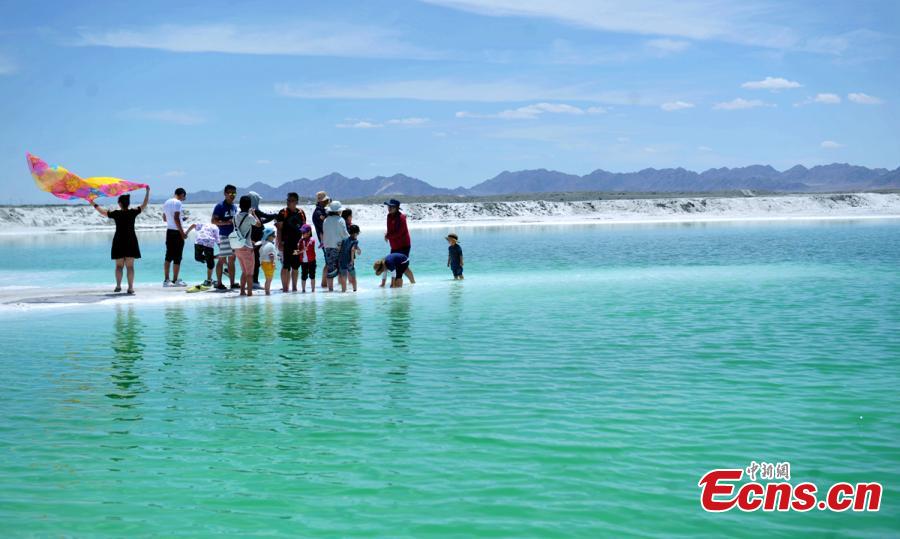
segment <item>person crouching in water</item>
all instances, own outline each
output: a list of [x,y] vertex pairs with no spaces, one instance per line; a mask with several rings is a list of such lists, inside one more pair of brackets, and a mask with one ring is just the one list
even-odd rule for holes
[[312,228],[309,224],[305,224],[300,227],[301,237],[297,245],[297,250],[293,252],[300,259],[301,277],[301,292],[305,294],[306,288],[306,280],[310,279],[311,292],[315,292],[316,278],[316,240],[312,236]]
[[405,255],[401,253],[391,253],[384,258],[376,261],[373,267],[377,276],[385,274],[382,278],[380,286],[385,287],[387,276],[391,275],[391,283],[390,288],[400,288],[403,284],[403,276],[409,268],[409,258]]
[[342,204],[338,201],[333,201],[328,207],[327,215],[323,224],[323,242],[326,256],[327,286],[329,292],[333,291],[333,280],[339,273],[338,261],[341,243],[349,237],[345,222],[341,216]]
[[458,236],[454,233],[450,233],[445,238],[449,244],[448,251],[448,259],[447,266],[451,268],[452,273],[455,280],[463,280],[463,255],[461,247],[458,243]]
[[264,287],[266,295],[270,295],[271,285],[274,276],[276,255],[276,248],[274,242],[275,230],[266,228],[262,233],[261,245],[258,249],[261,269],[265,278],[265,283]]
[[342,292],[346,292],[348,279],[355,293],[357,290],[357,285],[355,269],[355,260],[357,255],[361,254],[361,250],[358,246],[358,237],[360,230],[357,225],[350,225],[348,228],[349,237],[342,242],[341,245],[338,262],[340,275],[339,280]]

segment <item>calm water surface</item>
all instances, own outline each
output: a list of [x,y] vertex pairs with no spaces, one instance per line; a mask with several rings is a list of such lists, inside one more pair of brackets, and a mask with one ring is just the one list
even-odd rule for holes
[[[461,230],[468,280],[450,281],[442,230],[414,232],[413,261],[421,283],[400,291],[380,290],[368,267],[385,249],[376,232],[362,238],[361,291],[355,295],[280,296],[149,305],[110,304],[25,310],[0,308],[0,536],[236,535],[393,537],[808,536],[886,537],[900,532],[897,487],[900,482],[898,398],[900,368],[900,224],[889,222],[819,224],[484,228]],[[698,479],[711,468],[745,466],[751,461],[792,462],[792,482],[880,481],[886,487],[880,513],[705,514],[699,507]],[[0,240],[0,286],[45,286],[109,282],[108,236],[62,236]],[[159,286],[162,235],[142,235],[141,287]],[[201,278],[201,265],[185,260],[188,281]]]

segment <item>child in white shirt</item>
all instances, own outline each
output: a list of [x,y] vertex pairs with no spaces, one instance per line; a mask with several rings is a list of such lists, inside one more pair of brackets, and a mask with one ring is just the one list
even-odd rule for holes
[[260,251],[260,264],[265,277],[265,294],[270,295],[271,285],[275,271],[276,247],[273,240],[275,236],[275,230],[266,228],[263,234]]

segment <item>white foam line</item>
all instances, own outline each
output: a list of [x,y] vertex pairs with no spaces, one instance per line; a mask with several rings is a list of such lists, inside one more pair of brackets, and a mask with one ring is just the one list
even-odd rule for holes
[[[439,221],[408,221],[409,230],[454,229],[496,227],[543,226],[626,225],[644,225],[710,223],[767,222],[893,220],[900,219],[900,214],[845,214],[831,215],[825,214],[703,217],[674,216],[670,218],[650,218],[639,216],[631,218],[612,218],[603,214],[592,215],[588,214],[575,219],[562,219],[551,216],[532,218],[513,217],[477,220]],[[61,234],[82,235],[98,233],[110,235],[115,231],[107,227],[50,230],[21,227],[19,228],[6,228],[0,232],[0,237],[9,236],[40,234]],[[362,229],[368,231],[376,228],[382,235],[385,229],[382,223],[359,221],[354,220],[354,224],[359,224]],[[161,232],[166,229],[160,227],[137,227],[137,232]]]
[[[551,201],[412,203],[406,206],[410,229],[452,228],[496,226],[605,224],[612,225],[731,222],[822,220],[900,219],[900,194],[856,193],[770,196],[746,198],[708,197],[681,197],[642,199],[606,199],[563,202]],[[78,206],[32,206],[28,207],[0,207],[0,235],[79,233],[111,233],[113,229],[110,222],[89,208]],[[371,230],[383,231],[385,223],[384,207],[380,205],[353,205],[355,223],[360,224],[366,234]],[[151,205],[137,223],[138,231],[164,230],[160,205]],[[185,204],[185,222],[209,222],[212,204]],[[263,209],[274,212],[279,207],[263,204]]]
[[649,225],[672,224],[712,223],[751,222],[817,221],[844,221],[894,219],[900,219],[900,214],[874,215],[852,215],[765,216],[706,217],[686,218],[681,217],[646,219],[641,218],[625,219],[611,219],[604,217],[585,216],[584,218],[575,220],[563,220],[549,218],[545,220],[517,220],[513,218],[477,221],[463,221],[451,224],[445,222],[441,223],[424,222],[410,223],[409,229],[436,229],[459,228],[496,227],[538,226],[545,226],[622,225]]

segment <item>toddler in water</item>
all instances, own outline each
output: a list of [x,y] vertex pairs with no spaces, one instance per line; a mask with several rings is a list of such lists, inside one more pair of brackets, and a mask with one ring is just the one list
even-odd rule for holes
[[350,225],[348,228],[349,238],[345,239],[341,244],[338,261],[340,274],[339,281],[343,292],[346,291],[348,278],[354,292],[357,292],[357,284],[355,268],[355,259],[358,254],[361,254],[361,250],[358,246],[358,237],[360,230],[357,225]]
[[449,244],[448,251],[448,261],[447,266],[451,268],[452,273],[455,280],[463,280],[463,255],[461,247],[458,243],[458,237],[456,233],[451,233],[445,238]]
[[315,292],[316,268],[316,241],[312,236],[312,229],[309,224],[305,224],[300,227],[301,236],[294,254],[300,256],[301,274],[301,290],[304,294],[306,290],[306,280],[310,279],[311,292]]
[[272,229],[266,228],[263,233],[260,250],[260,265],[265,277],[265,294],[270,296],[271,284],[274,278],[276,254],[277,250],[273,240],[276,232]]

